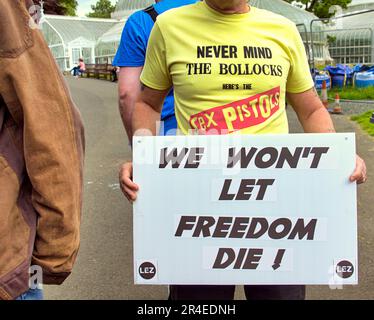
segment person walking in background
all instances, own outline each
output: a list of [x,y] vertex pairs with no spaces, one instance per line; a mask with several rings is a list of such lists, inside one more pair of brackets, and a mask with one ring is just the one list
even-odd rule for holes
[[73,76],[77,78],[81,75],[86,71],[86,67],[83,59],[81,57],[78,62],[78,65],[72,69],[71,68],[71,72],[73,72]]
[[[144,10],[138,11],[133,14],[129,17],[123,30],[120,44],[112,65],[120,67],[118,86],[119,104],[119,108],[121,116],[130,143],[131,145],[132,131],[131,119],[137,97],[140,91],[140,76],[145,62],[146,50],[150,33],[157,18],[157,16],[170,9],[176,8],[185,5],[194,3],[198,0],[155,0],[156,4],[149,7]],[[160,135],[174,133],[177,126],[174,109],[174,93],[171,89],[164,101],[161,117],[161,121]]]
[[[43,299],[43,292],[38,288],[39,280],[46,284],[62,284],[71,272],[77,255],[80,242],[80,226],[82,202],[84,135],[81,118],[71,98],[61,74],[41,33],[29,15],[27,5],[30,1],[1,0],[0,6],[0,205],[0,299],[10,300],[15,299],[22,300]],[[35,272],[37,281],[30,287],[29,282],[35,275],[30,275],[30,269]]]
[[120,70],[120,68],[116,66],[113,66],[112,71],[111,69],[112,76],[112,80],[110,81],[115,82],[119,81],[118,80],[118,75],[117,75]]

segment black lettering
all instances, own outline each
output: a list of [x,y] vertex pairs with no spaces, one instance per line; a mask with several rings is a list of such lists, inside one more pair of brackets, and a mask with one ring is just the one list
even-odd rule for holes
[[[258,153],[256,157],[255,162],[256,167],[262,169],[266,169],[272,166],[277,161],[278,157],[278,151],[276,148],[272,147],[266,147],[268,148],[261,149]],[[269,159],[265,161],[264,158],[266,156],[270,156]]]
[[204,148],[196,147],[198,148],[191,148],[185,165],[184,168],[195,169],[199,167],[201,158],[202,158],[204,152]]
[[262,69],[261,65],[257,64],[254,64],[253,69],[253,73],[256,75],[260,75],[262,70]]
[[245,231],[249,223],[250,219],[251,218],[245,217],[236,217],[233,224],[229,237],[230,238],[243,238],[245,233],[244,231]]
[[257,200],[263,200],[266,193],[268,187],[274,184],[275,180],[276,179],[259,179],[256,184],[256,185],[260,186],[259,191],[257,195],[256,201]]
[[255,179],[243,179],[240,184],[239,189],[236,196],[235,200],[248,200],[251,198],[251,194],[253,190],[253,186],[255,185],[256,181]]
[[190,63],[186,64],[186,65],[188,72],[187,70],[188,75],[192,75],[192,70],[193,64],[191,63]]
[[217,238],[225,238],[227,235],[233,219],[232,217],[219,217],[213,234],[212,237]]
[[257,269],[258,265],[263,253],[263,249],[249,249],[248,252],[245,262],[243,266],[243,269],[249,270],[253,270]]
[[159,167],[161,169],[166,168],[170,161],[172,162],[172,168],[179,168],[180,165],[182,161],[186,155],[189,149],[184,147],[178,155],[178,150],[177,148],[173,148],[171,152],[167,155],[168,149],[169,148],[163,148],[162,150],[161,148]]
[[206,57],[209,58],[213,58],[212,52],[213,48],[212,46],[207,46],[206,49]]
[[276,71],[276,66],[274,65],[270,65],[271,73],[272,76],[278,76],[277,69]]
[[278,76],[281,77],[283,74],[283,70],[281,65],[278,65],[277,68],[278,72]]
[[262,71],[265,76],[266,75],[270,75],[270,66],[266,64],[264,66],[263,64]]
[[242,248],[240,249],[239,250],[238,255],[236,259],[235,266],[234,264],[234,269],[240,269],[242,265],[244,259],[247,252],[247,249],[243,248]]
[[265,58],[266,58],[265,53],[265,48],[260,48],[256,49],[258,50],[258,56],[260,59]]
[[210,237],[211,235],[210,228],[215,224],[215,220],[213,217],[207,216],[200,216],[198,220],[194,231],[192,237],[200,237],[201,233],[203,237]]
[[265,48],[266,56],[267,59],[272,59],[273,55],[272,56],[272,52],[270,48]]
[[183,233],[183,231],[188,230],[192,230],[197,218],[196,216],[182,216],[180,219],[178,227],[175,234],[176,237],[181,237]]
[[209,63],[188,63],[187,65],[186,63],[187,71],[188,75],[200,75],[211,74],[211,64]]
[[[229,55],[229,49],[227,45],[225,45],[221,47],[218,47],[222,49],[222,58],[227,58],[231,57]],[[216,57],[219,57],[219,50],[217,55],[216,53]]]
[[[285,218],[281,218],[276,220],[270,225],[268,233],[270,238],[273,239],[281,239],[285,237],[290,231],[292,226],[292,223],[290,219]],[[281,231],[277,231],[277,229],[280,225],[282,228],[282,230]]]
[[243,48],[244,54],[244,58],[246,58],[246,59],[251,57],[250,52],[250,47],[244,46]]
[[228,65],[226,64],[220,64],[220,74],[223,75],[227,75],[228,73]]
[[[267,219],[263,218],[252,218],[248,231],[246,235],[246,238],[251,239],[257,239],[261,237],[261,236],[265,234],[269,226]],[[257,231],[256,232],[257,226],[260,226],[259,230]]]
[[235,196],[235,194],[229,194],[230,187],[232,182],[232,179],[225,179],[225,181],[220,195],[219,200],[223,200],[221,201],[228,200],[233,200]]
[[306,149],[305,147],[302,155],[303,158],[307,158],[309,156],[311,149],[310,147],[306,147]]
[[321,159],[322,155],[327,153],[329,151],[329,147],[315,147],[309,152],[315,155],[314,156],[311,166],[309,167],[311,168],[317,168]]
[[317,219],[311,219],[311,220],[305,227],[304,223],[304,219],[298,219],[291,233],[288,238],[289,239],[294,239],[297,235],[299,240],[300,240],[304,238],[307,234],[307,240],[314,240],[315,231],[317,223]]
[[230,58],[238,58],[237,50],[238,50],[236,46],[230,46]]
[[[235,260],[235,255],[236,257],[235,251],[231,248],[220,248],[217,255],[216,259],[213,265],[213,269],[225,269],[232,264]],[[227,257],[225,262],[224,260],[225,256]]]
[[279,157],[276,167],[277,168],[283,168],[286,160],[290,168],[297,168],[303,149],[304,148],[298,147],[295,150],[294,154],[290,153],[292,152],[287,148],[282,148]]
[[238,57],[237,52],[237,47],[235,46],[221,45],[223,46],[198,46],[197,49],[197,58],[220,58],[225,59],[232,58],[236,58]]
[[235,64],[230,64],[229,67],[229,72],[232,76],[233,75],[237,74],[238,70],[238,66]]
[[205,48],[201,46],[198,46],[197,49],[197,56],[198,60],[200,58],[205,58]]
[[229,148],[229,152],[227,168],[234,168],[235,165],[240,161],[241,168],[247,168],[250,162],[257,151],[259,149],[255,148],[250,148],[248,152],[246,152],[246,148],[241,148],[235,155],[236,148]]

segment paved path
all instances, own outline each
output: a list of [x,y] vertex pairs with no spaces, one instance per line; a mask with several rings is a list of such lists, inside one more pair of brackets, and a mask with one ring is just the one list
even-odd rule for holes
[[[132,250],[132,210],[121,195],[118,184],[117,170],[122,160],[131,157],[117,109],[116,85],[110,82],[91,79],[79,79],[67,78],[74,99],[82,114],[85,123],[87,144],[86,148],[85,191],[81,246],[74,272],[62,286],[46,287],[46,299],[167,299],[167,288],[163,286],[133,286]],[[339,131],[357,131],[358,150],[368,163],[369,179],[366,185],[359,187],[359,238],[360,260],[360,286],[346,287],[342,290],[331,290],[327,287],[308,287],[308,299],[374,299],[374,231],[373,210],[370,202],[374,201],[373,194],[369,192],[374,190],[374,140],[363,133],[343,116],[335,116],[334,121]],[[290,112],[290,125],[293,132],[300,131],[295,115]],[[236,299],[244,299],[242,287],[237,288]]]

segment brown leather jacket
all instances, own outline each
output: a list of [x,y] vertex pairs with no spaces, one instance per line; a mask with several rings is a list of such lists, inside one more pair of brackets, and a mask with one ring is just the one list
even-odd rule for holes
[[13,299],[28,290],[29,270],[30,265],[40,265],[43,270],[43,283],[48,284],[61,284],[70,273],[76,257],[80,240],[79,233],[82,193],[82,175],[84,144],[84,134],[80,116],[72,101],[63,79],[46,44],[40,31],[31,23],[28,8],[29,0],[0,0],[0,7],[0,299]]

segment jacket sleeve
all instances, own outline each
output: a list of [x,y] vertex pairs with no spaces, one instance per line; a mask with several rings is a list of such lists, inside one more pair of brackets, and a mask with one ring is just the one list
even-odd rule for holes
[[[61,74],[39,29],[29,27],[31,45],[15,57],[10,57],[6,72],[16,95],[21,113],[20,117],[24,132],[24,154],[27,173],[33,188],[32,203],[38,215],[32,264],[40,265],[43,269],[43,281],[47,284],[61,284],[71,272],[78,251],[80,240],[80,222],[82,202],[82,177],[84,146],[84,134],[81,118],[71,98]],[[16,23],[25,24],[28,19],[16,19]],[[28,15],[27,9],[23,7],[24,15]]]

